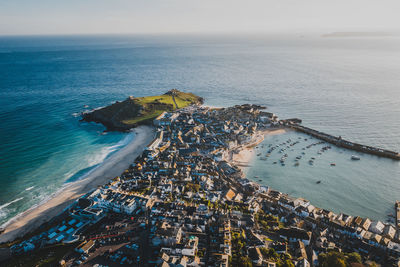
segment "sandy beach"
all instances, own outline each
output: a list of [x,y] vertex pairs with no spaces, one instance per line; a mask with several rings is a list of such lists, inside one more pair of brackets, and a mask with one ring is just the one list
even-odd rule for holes
[[129,144],[113,155],[102,164],[83,179],[72,183],[68,184],[53,195],[48,201],[30,209],[12,219],[5,227],[5,232],[0,235],[0,243],[11,241],[18,237],[22,236],[38,227],[43,223],[58,215],[78,198],[93,189],[104,184],[111,179],[121,174],[134,160],[154,138],[155,132],[154,128],[149,126],[140,126],[135,129],[136,136]]
[[236,150],[239,153],[232,153],[231,162],[240,168],[245,172],[245,168],[247,168],[251,166],[249,165],[253,158],[255,154],[254,147],[261,143],[264,139],[265,134],[266,135],[274,135],[286,133],[287,129],[279,128],[277,129],[271,129],[260,131],[254,136],[253,141],[245,146],[242,146]]

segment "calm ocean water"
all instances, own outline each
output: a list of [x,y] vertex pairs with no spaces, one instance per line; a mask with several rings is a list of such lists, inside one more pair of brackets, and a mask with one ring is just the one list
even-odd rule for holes
[[[355,141],[400,151],[400,38],[324,38],[317,36],[224,36],[74,36],[60,37],[0,37],[0,188],[0,224],[43,200],[67,182],[75,180],[105,160],[107,156],[125,145],[134,136],[120,133],[99,134],[104,130],[100,125],[81,123],[76,115],[87,105],[91,108],[107,105],[116,100],[122,100],[129,95],[140,96],[158,94],[174,88],[193,92],[206,98],[206,104],[220,106],[247,103],[256,103],[266,105],[281,117],[301,117],[304,124]],[[368,216],[374,219],[385,219],[396,199],[400,199],[400,162],[363,155],[359,162],[350,161],[351,152],[335,148],[319,156],[315,149],[306,151],[306,157],[317,157],[313,166],[305,162],[296,168],[289,163],[284,167],[271,162],[280,155],[271,155],[271,161],[262,161],[256,158],[247,172],[250,179],[257,175],[263,183],[281,191],[310,199],[314,205],[355,215]],[[274,144],[304,136],[294,133],[266,138],[264,145]],[[307,142],[303,141],[288,152],[291,163]],[[335,162],[338,166],[330,167],[330,162]],[[259,147],[263,154],[267,149]],[[318,186],[316,180],[322,181]]]

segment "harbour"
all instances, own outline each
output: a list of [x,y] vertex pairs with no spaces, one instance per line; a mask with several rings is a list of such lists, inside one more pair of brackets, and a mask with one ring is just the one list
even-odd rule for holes
[[390,158],[396,160],[400,160],[400,153],[384,149],[374,147],[360,144],[342,139],[341,136],[338,137],[322,132],[300,125],[296,123],[290,123],[286,125],[290,128],[307,134],[337,146],[356,151],[381,157]]
[[[333,211],[362,216],[377,220],[394,222],[394,217],[388,217],[388,213],[393,213],[394,202],[398,197],[398,187],[400,183],[396,180],[389,181],[376,179],[384,169],[387,176],[397,177],[398,173],[396,167],[399,161],[382,158],[367,154],[363,155],[344,148],[338,147],[298,131],[287,129],[285,133],[271,136],[265,136],[265,140],[254,151],[254,157],[246,171],[248,177],[260,177],[254,179],[262,184],[293,196],[304,197],[316,205]],[[358,155],[362,160],[352,160],[352,155]],[[286,154],[283,166],[279,160]],[[384,190],[386,194],[375,194]],[[295,145],[291,146],[293,142],[300,142]],[[291,143],[285,143],[291,138]],[[285,149],[283,153],[279,151]],[[260,152],[261,156],[257,156]]]

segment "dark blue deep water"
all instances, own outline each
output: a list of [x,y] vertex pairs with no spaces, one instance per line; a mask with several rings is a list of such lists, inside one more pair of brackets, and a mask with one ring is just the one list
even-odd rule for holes
[[[395,38],[325,38],[317,36],[66,36],[47,37],[0,37],[0,224],[45,199],[67,182],[75,180],[105,160],[109,154],[116,151],[134,137],[129,134],[111,133],[102,136],[103,126],[93,124],[80,123],[77,114],[87,109],[103,106],[131,95],[138,96],[160,94],[172,88],[193,92],[204,97],[208,105],[221,106],[251,102],[266,105],[281,117],[301,117],[306,125],[359,142],[400,151],[400,40]],[[385,219],[396,199],[400,199],[400,162],[363,155],[361,161],[356,163],[349,161],[352,152],[334,148],[312,166],[304,164],[297,168],[277,166],[255,159],[247,173],[250,177],[259,176],[263,183],[281,191],[310,199],[314,205],[340,212],[380,219]],[[267,144],[298,137],[294,132],[265,139]],[[328,164],[333,161],[338,164],[333,170]],[[324,180],[317,188],[315,179]]]

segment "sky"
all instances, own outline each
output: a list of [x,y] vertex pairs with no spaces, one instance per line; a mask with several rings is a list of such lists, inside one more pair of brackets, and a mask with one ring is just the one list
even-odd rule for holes
[[73,34],[105,34],[138,33],[142,34],[167,33],[248,33],[311,32],[362,31],[400,31],[400,0],[246,0],[114,0],[0,0],[0,35]]

